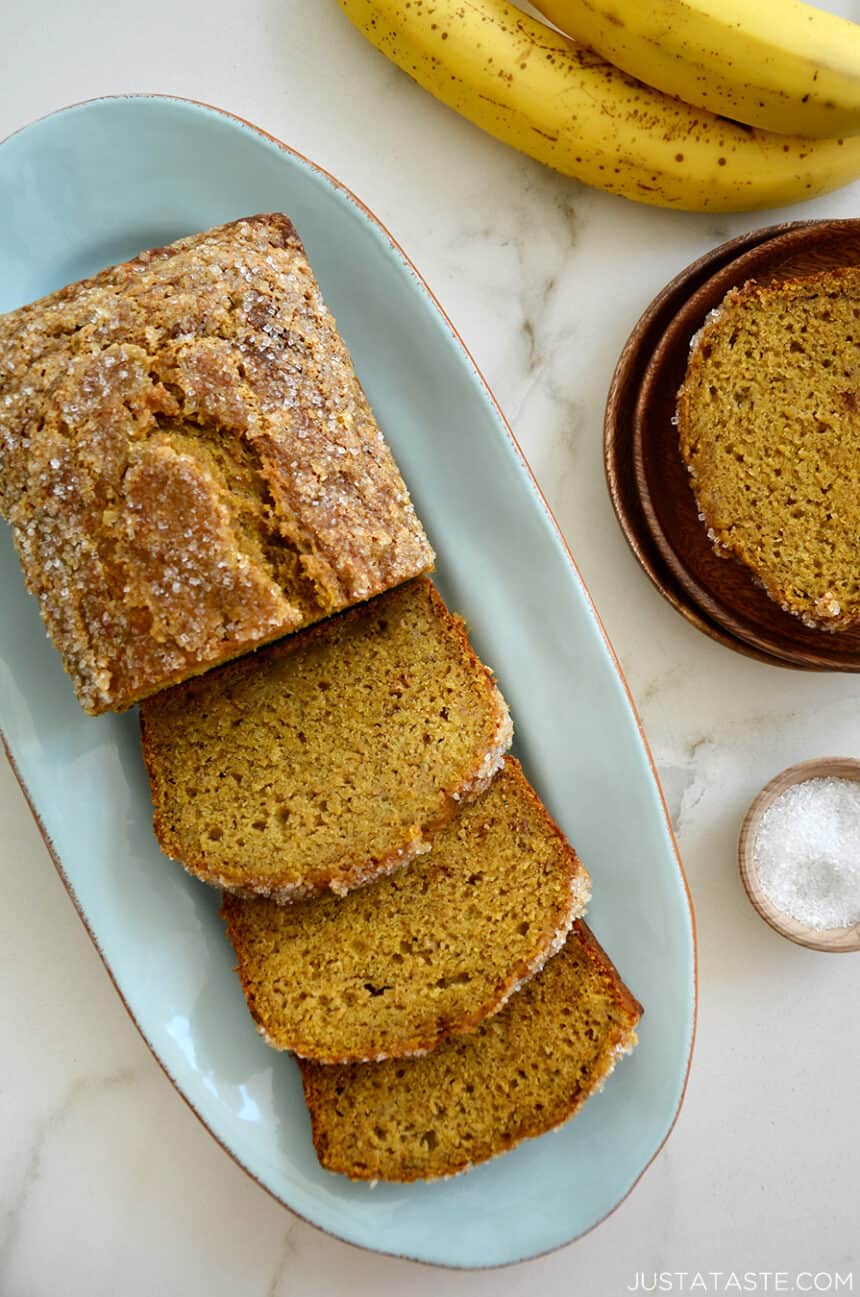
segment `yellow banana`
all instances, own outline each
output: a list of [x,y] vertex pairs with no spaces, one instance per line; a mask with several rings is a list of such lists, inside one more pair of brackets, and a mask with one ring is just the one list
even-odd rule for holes
[[820,138],[860,134],[860,26],[797,0],[533,0],[537,8],[566,34],[588,45],[628,73],[691,104],[770,131]]
[[736,211],[780,205],[814,197],[860,176],[860,137],[819,141],[780,136],[728,122],[700,109],[694,109],[632,79],[589,49],[573,43],[504,0],[338,0],[342,8],[359,30],[383,53],[440,100],[499,139],[567,175],[643,203],[699,211]]

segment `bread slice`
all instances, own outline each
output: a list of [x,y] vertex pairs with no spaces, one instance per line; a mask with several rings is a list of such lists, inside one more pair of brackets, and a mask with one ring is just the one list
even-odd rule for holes
[[263,899],[224,898],[223,912],[249,1008],[264,1037],[274,1046],[329,1063],[403,1056],[428,1051],[450,1034],[468,1030],[493,1013],[560,948],[575,917],[583,912],[589,896],[589,876],[525,777],[518,762],[509,756],[487,791],[436,835],[431,852],[401,871],[340,898],[328,895],[285,906]]
[[155,808],[155,831],[163,850],[200,878],[241,894],[262,894],[284,902],[328,888],[341,893],[391,871],[428,849],[433,835],[488,786],[513,738],[510,716],[491,674],[474,655],[461,621],[450,614],[429,580],[420,579],[222,669],[150,698],[140,707],[142,740]]
[[10,521],[24,573],[84,708],[91,713],[127,708],[133,701],[432,569],[434,556],[296,235],[287,217],[273,213],[241,220],[154,250],[0,318],[0,512]]
[[567,1120],[606,1079],[620,1056],[634,1048],[641,1008],[584,922],[576,922],[561,952],[498,1013],[471,1034],[453,1037],[420,1058],[334,1066],[299,1060],[316,1152],[323,1167],[358,1180],[425,1181],[459,1173]]
[[772,598],[809,625],[838,630],[860,623],[860,334],[860,268],[851,268],[770,284],[749,283],[730,293],[705,327],[693,348],[677,407],[681,450],[690,471],[699,510],[718,552],[733,555],[750,569]]

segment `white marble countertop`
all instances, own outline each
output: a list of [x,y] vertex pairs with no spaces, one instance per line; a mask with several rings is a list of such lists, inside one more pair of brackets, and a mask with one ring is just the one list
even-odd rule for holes
[[[399,1293],[566,1294],[612,1297],[661,1272],[754,1272],[759,1292],[776,1288],[761,1272],[841,1272],[860,1291],[860,1200],[857,1177],[860,958],[817,955],[781,941],[752,913],[738,881],[735,852],[739,820],[756,789],[785,764],[820,754],[860,755],[860,676],[802,674],[761,665],[721,648],[688,626],[654,591],[626,547],[611,510],[602,472],[601,411],[615,358],[639,313],[668,278],[705,249],[745,229],[791,217],[857,215],[860,185],[791,211],[716,219],[641,208],[564,180],[497,144],[431,100],[359,39],[331,0],[152,0],[143,8],[129,0],[4,0],[0,136],[65,103],[113,92],[157,90],[217,103],[267,128],[338,175],[378,214],[423,272],[492,385],[566,533],[626,671],[661,771],[696,907],[700,958],[699,1032],[686,1102],[670,1141],[628,1201],[589,1237],[548,1258],[500,1272],[461,1275],[363,1253],[320,1234],[274,1203],[225,1156],[167,1082],[127,1017],[62,887],[8,767],[0,766],[0,939],[4,969],[0,1002],[0,1288],[1,1297],[153,1297],[156,1293],[213,1297]],[[860,19],[860,4],[843,3],[841,12]]]

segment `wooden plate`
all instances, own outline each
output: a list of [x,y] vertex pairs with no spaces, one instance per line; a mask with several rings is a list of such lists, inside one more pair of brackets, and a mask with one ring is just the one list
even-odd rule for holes
[[728,635],[769,656],[794,667],[860,672],[860,628],[836,632],[809,628],[771,599],[742,563],[717,555],[700,520],[688,473],[679,453],[677,429],[672,422],[678,391],[686,369],[691,339],[730,289],[754,278],[761,282],[773,282],[837,266],[860,265],[860,221],[819,222],[772,237],[726,263],[690,294],[664,333],[642,375],[633,416],[633,469],[646,526],[663,561],[688,600]]
[[742,654],[773,665],[790,665],[781,659],[743,642],[704,612],[675,575],[652,534],[643,506],[634,460],[634,417],[640,385],[657,346],[679,310],[714,274],[747,251],[786,233],[807,228],[810,222],[793,222],[751,231],[706,253],[679,273],[650,304],[634,328],[618,360],[609,391],[604,422],[604,464],[610,496],[619,523],[635,557],[656,588],[689,623],[718,642]]

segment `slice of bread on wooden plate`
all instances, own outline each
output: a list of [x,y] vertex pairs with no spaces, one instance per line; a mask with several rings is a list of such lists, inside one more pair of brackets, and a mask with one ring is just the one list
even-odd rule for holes
[[807,626],[838,630],[860,625],[860,368],[857,360],[860,335],[860,268],[850,267],[772,283],[748,282],[729,293],[708,319],[693,346],[677,409],[681,453],[690,471],[700,516],[718,553],[739,559],[783,609],[800,617]]

